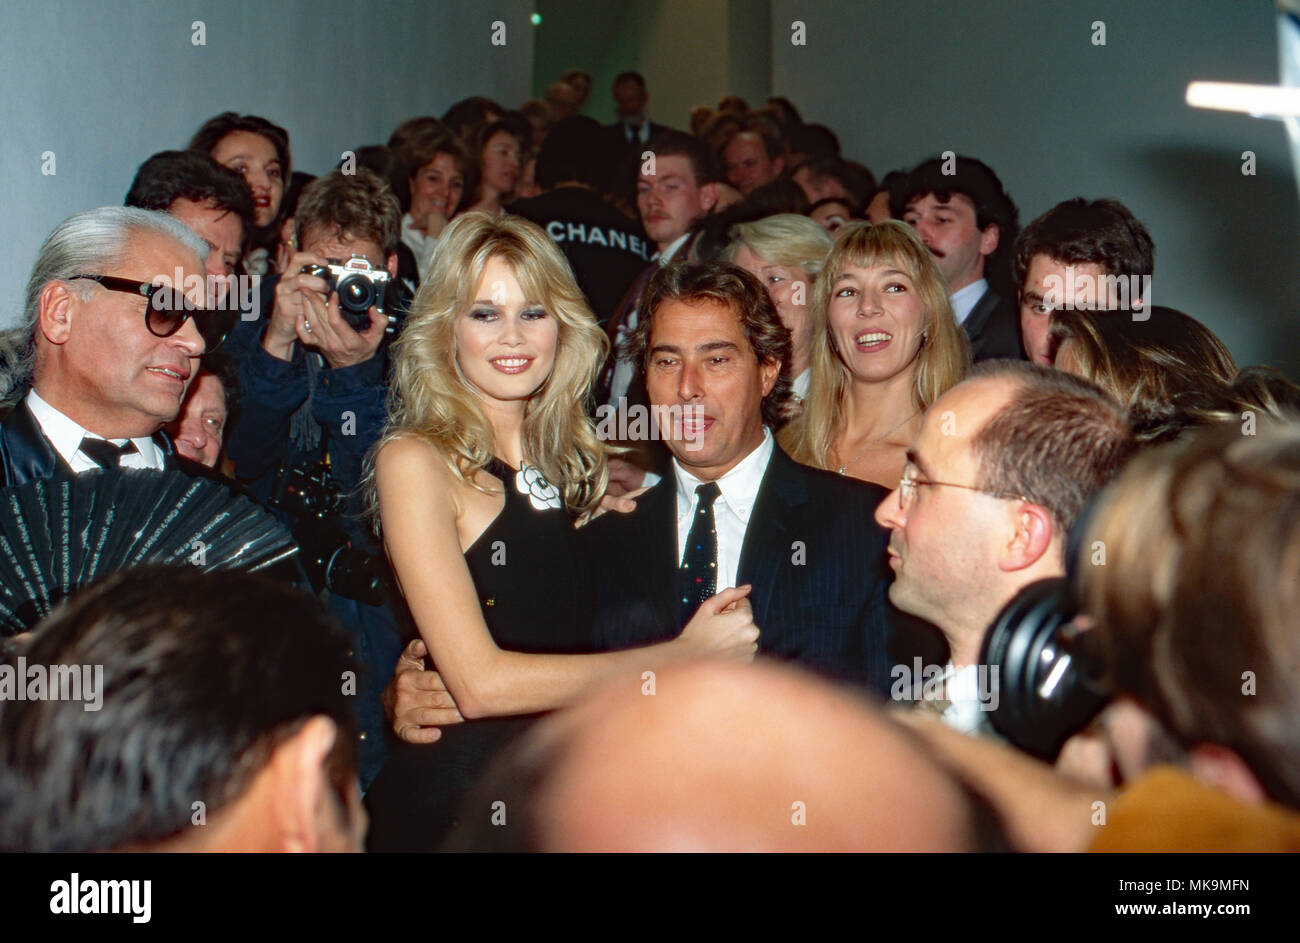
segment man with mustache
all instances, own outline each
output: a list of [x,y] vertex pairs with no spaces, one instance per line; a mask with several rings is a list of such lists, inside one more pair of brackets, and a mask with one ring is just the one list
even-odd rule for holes
[[1014,289],[1010,283],[1009,257],[1018,229],[1018,210],[995,173],[981,161],[948,153],[921,163],[908,175],[900,218],[915,228],[948,281],[954,314],[967,332],[974,361],[999,358],[1018,359],[1022,356]]

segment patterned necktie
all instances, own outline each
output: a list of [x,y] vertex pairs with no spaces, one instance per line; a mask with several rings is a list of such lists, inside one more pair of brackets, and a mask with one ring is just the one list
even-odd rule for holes
[[122,456],[138,453],[138,449],[134,442],[129,440],[121,446],[116,445],[108,440],[84,436],[79,446],[79,450],[102,468],[119,468]]
[[715,481],[696,487],[697,507],[687,539],[685,551],[679,573],[681,625],[685,625],[695,613],[701,603],[716,592],[717,578],[717,538],[713,506],[721,490]]

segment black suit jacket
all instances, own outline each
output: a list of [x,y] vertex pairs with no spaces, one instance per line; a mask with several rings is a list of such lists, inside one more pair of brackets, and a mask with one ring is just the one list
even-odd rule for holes
[[[0,424],[0,486],[8,487],[22,485],[31,481],[53,477],[57,473],[72,475],[71,469],[48,440],[24,399],[13,408]],[[170,441],[164,433],[158,432],[152,438],[165,455],[165,467],[180,469],[193,476],[220,478],[213,470],[176,454]]]
[[1018,313],[1014,304],[1002,298],[990,287],[980,298],[963,323],[971,345],[973,362],[991,359],[1010,359],[1017,360],[1024,359]]
[[[888,696],[890,672],[887,606],[886,534],[873,520],[874,510],[886,493],[883,488],[797,464],[777,446],[762,481],[740,555],[737,583],[754,585],[749,597],[760,632],[759,654],[796,662],[836,679],[864,685]],[[676,479],[671,474],[639,498],[636,512],[607,514],[581,531],[590,554],[597,599],[595,635],[598,650],[609,650],[669,640],[680,632],[676,585],[678,565]]]

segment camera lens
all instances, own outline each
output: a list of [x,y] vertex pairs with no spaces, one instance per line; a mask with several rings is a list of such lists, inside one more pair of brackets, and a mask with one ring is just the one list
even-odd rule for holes
[[366,277],[354,275],[346,278],[338,284],[337,290],[341,307],[354,312],[365,312],[373,305],[374,297],[374,291],[371,281]]

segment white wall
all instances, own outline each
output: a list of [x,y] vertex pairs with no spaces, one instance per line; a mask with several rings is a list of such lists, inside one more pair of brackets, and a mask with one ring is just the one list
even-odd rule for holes
[[[1297,192],[1281,124],[1246,117],[1195,110],[1184,105],[1185,84],[1193,78],[1276,83],[1278,72],[1273,4],[1264,0],[1090,0],[1085,4],[1055,0],[861,0],[852,4],[815,0],[772,0],[773,94],[790,96],[808,120],[826,122],[840,135],[846,153],[865,162],[879,175],[947,149],[982,158],[998,172],[1027,222],[1064,198],[1113,196],[1124,202],[1148,225],[1157,245],[1154,300],[1187,311],[1221,335],[1241,363],[1270,362],[1300,379],[1300,254]],[[806,23],[807,46],[791,45],[791,22]],[[1255,151],[1258,175],[1243,177],[1241,153]],[[1106,25],[1106,46],[1092,45],[1094,20]]]
[[[0,326],[11,326],[19,315],[23,288],[41,241],[58,222],[81,209],[121,202],[138,165],[156,150],[184,147],[202,121],[226,109],[262,115],[286,127],[290,134],[295,167],[316,174],[333,168],[344,149],[384,141],[399,121],[418,114],[441,114],[452,102],[472,94],[488,95],[513,106],[528,97],[532,73],[532,0],[389,0],[377,4],[342,0],[117,0],[41,0],[7,4],[0,10],[0,67],[4,85],[0,114],[5,131],[0,141],[0,240]],[[492,22],[506,23],[505,46],[492,46]],[[194,21],[206,24],[206,46],[192,44]],[[55,175],[42,175],[42,153],[55,152]]]

